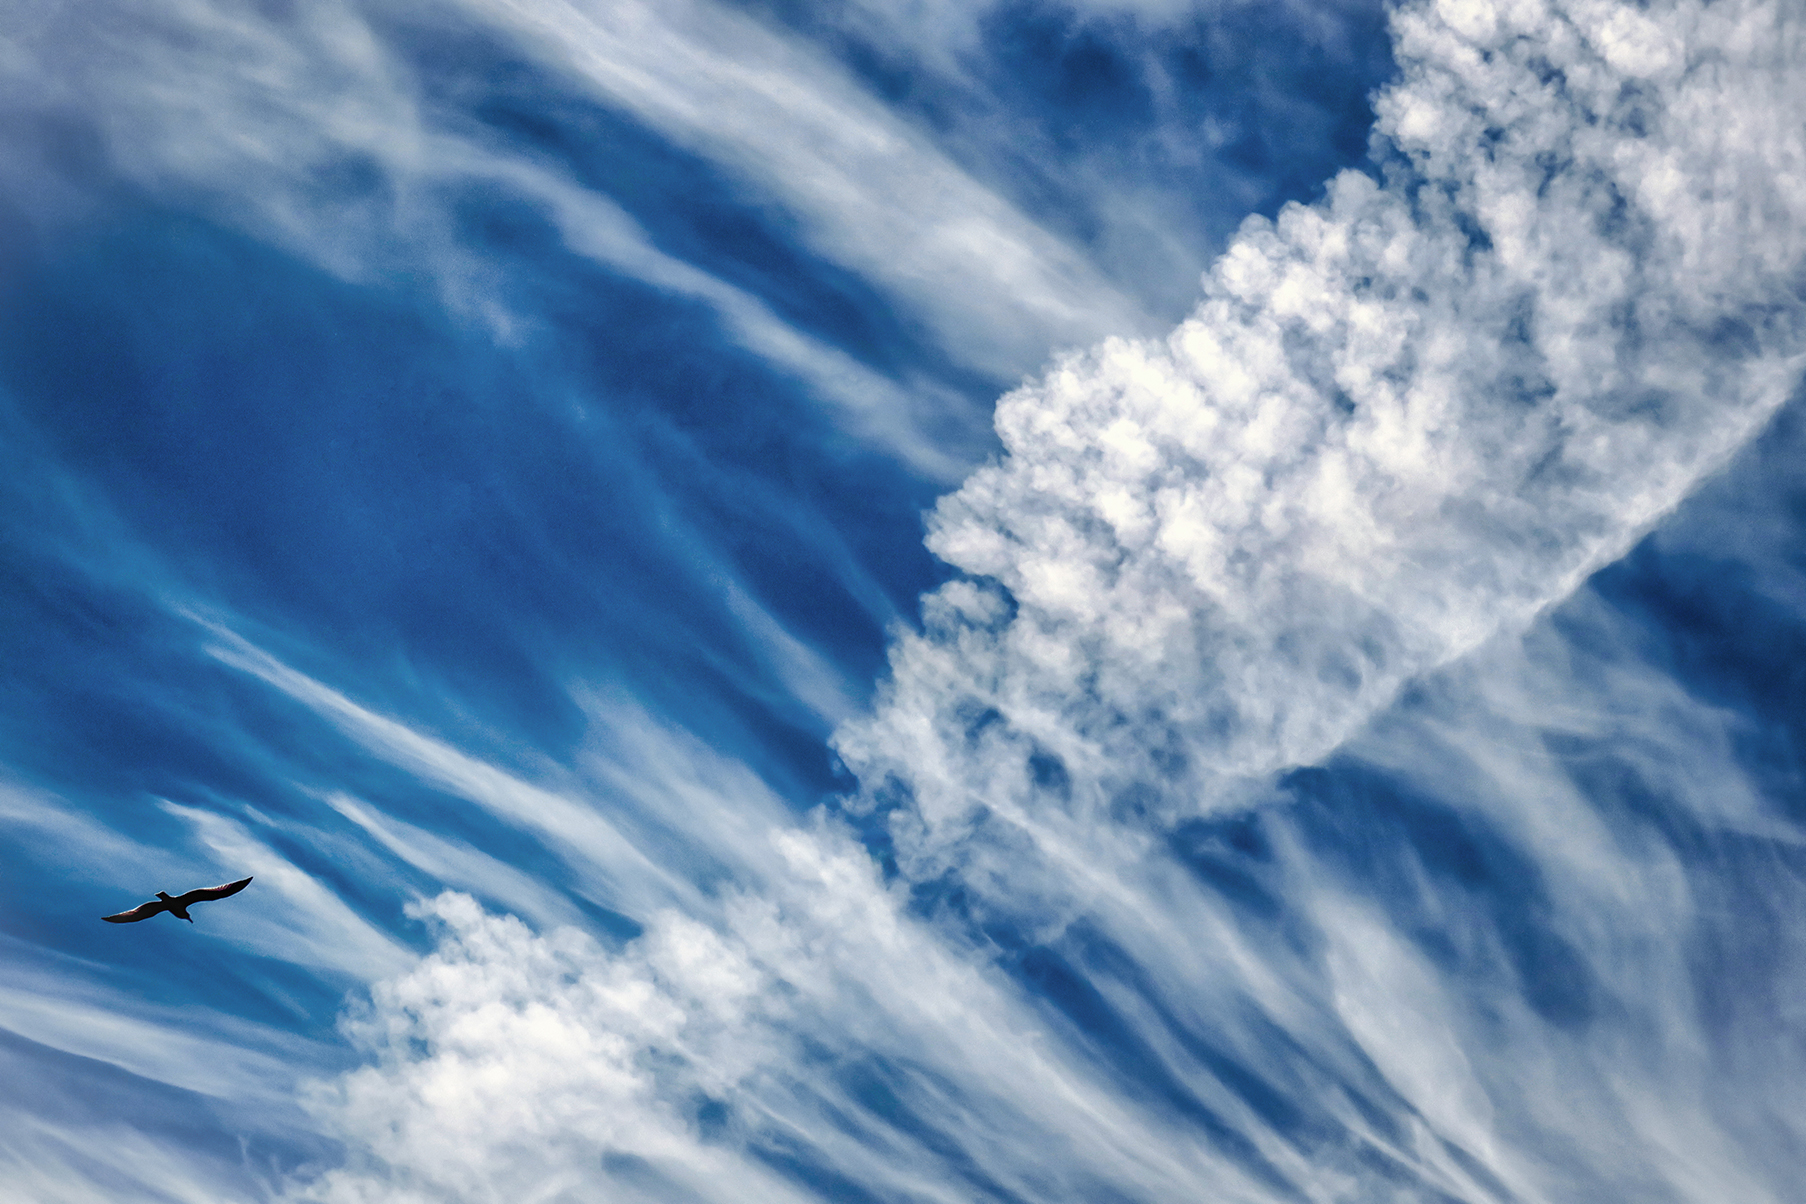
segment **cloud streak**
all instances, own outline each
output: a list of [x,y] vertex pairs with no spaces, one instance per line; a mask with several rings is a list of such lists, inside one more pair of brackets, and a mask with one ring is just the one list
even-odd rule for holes
[[679,144],[691,146],[755,182],[806,223],[807,236],[824,253],[886,286],[935,329],[939,341],[966,362],[1007,380],[1039,363],[1049,345],[1079,343],[1148,324],[1135,303],[1104,280],[1086,260],[976,181],[849,80],[833,65],[773,35],[764,26],[713,4],[557,3],[493,3],[479,8],[534,37],[546,58],[558,61]]

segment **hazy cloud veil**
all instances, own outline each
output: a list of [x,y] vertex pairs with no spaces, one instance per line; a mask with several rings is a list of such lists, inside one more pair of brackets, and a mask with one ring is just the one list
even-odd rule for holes
[[[80,776],[73,720],[9,720],[0,813],[16,837],[18,896],[243,867],[266,900],[169,954],[96,951],[56,925],[7,930],[0,1078],[54,1082],[42,1109],[0,1112],[0,1167],[44,1200],[585,1201],[1788,1201],[1806,1173],[1806,805],[1806,553],[1797,394],[1806,358],[1806,19],[1768,0],[1439,0],[1396,5],[1367,156],[1292,201],[1251,146],[1203,167],[1161,140],[1230,145],[1228,118],[1183,109],[1187,79],[1159,48],[1289,38],[1357,77],[1357,6],[1216,4],[890,5],[464,3],[431,23],[396,7],[183,4],[116,6],[132,37],[98,34],[52,3],[3,45],[7,104],[39,123],[0,144],[29,187],[6,191],[35,312],[80,313],[78,263],[31,249],[101,213],[177,210],[207,272],[366,368],[289,399],[280,382],[341,369],[233,368],[252,383],[211,409],[202,368],[173,386],[167,455],[180,466],[219,424],[323,457],[321,485],[271,450],[257,468],[343,520],[218,494],[220,519],[150,509],[163,480],[42,399],[93,381],[0,354],[13,457],[76,464],[27,501],[5,494],[22,615],[73,613],[68,648],[128,648],[124,768]],[[1065,94],[1014,91],[1037,37],[1093,56]],[[156,956],[245,966],[217,991],[183,994]],[[1202,299],[1178,323],[1160,264],[1204,271]],[[126,365],[101,383],[156,399],[164,377]],[[297,280],[295,301],[255,292],[243,263]],[[933,497],[925,557],[892,549]],[[1098,112],[1147,137],[1114,161]],[[1254,55],[1238,96],[1277,86],[1279,67]],[[1190,172],[1237,183],[1190,213]],[[1071,164],[1067,179],[1039,178],[1032,153]],[[140,361],[165,337],[130,321]],[[283,557],[337,571],[289,580]]]

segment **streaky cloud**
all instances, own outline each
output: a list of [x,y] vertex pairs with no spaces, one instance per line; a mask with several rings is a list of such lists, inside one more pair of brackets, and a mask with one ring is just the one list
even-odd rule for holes
[[330,807],[362,830],[381,847],[435,881],[498,901],[509,913],[539,926],[580,925],[582,915],[563,895],[528,874],[462,841],[449,839],[392,816],[386,816],[348,796],[334,793],[324,800]]
[[693,887],[674,871],[651,861],[618,827],[598,811],[562,793],[526,781],[364,707],[339,692],[285,664],[210,620],[201,621],[221,641],[207,650],[220,661],[257,677],[315,711],[371,752],[514,825],[540,833],[545,841],[596,879],[595,888],[619,904],[638,912],[695,896]]
[[144,1006],[118,992],[95,988],[74,988],[46,973],[15,972],[0,998],[0,1025],[45,1046],[119,1066],[133,1073],[188,1090],[270,1106],[294,1080],[297,1067],[315,1058],[302,1058],[306,1044],[271,1028],[240,1023],[207,1038],[187,1031],[175,1009]]
[[[842,836],[790,832],[773,838],[790,876],[766,895],[732,898],[721,926],[663,912],[625,952],[612,956],[574,928],[534,935],[513,919],[485,915],[467,896],[445,895],[420,910],[447,928],[439,949],[412,974],[376,989],[373,1016],[351,1028],[373,1059],[364,1070],[322,1086],[314,1099],[329,1130],[357,1146],[352,1162],[299,1189],[301,1199],[354,1200],[398,1190],[482,1200],[602,1178],[625,1197],[705,1199],[816,1199],[797,1176],[806,1167],[878,1189],[954,1201],[973,1181],[1020,1194],[1059,1184],[1062,1196],[1100,1183],[1159,1199],[1199,1182],[1216,1182],[1228,1198],[1259,1199],[1245,1175],[1137,1106],[1113,1098],[1089,1067],[1039,1036],[1040,1022],[1007,989],[901,915],[863,853]],[[839,1068],[803,1079],[786,1070],[799,1057]],[[873,1112],[873,1093],[897,1093],[890,1122]],[[444,1099],[447,1107],[423,1112],[412,1099]]]
[[934,137],[951,159],[1086,254],[1096,268],[1165,326],[1195,307],[1198,279],[1249,212],[1270,213],[1287,199],[1313,194],[1334,167],[1360,157],[1373,116],[1362,96],[1388,76],[1384,7],[1366,0],[1335,2],[1120,0],[1040,5],[991,0],[971,2],[864,0],[824,7],[754,0],[751,9],[817,43]]
[[[375,285],[425,277],[453,314],[484,327],[504,347],[528,340],[543,317],[511,296],[507,266],[471,243],[460,227],[459,202],[485,190],[499,191],[547,220],[569,253],[711,311],[731,340],[799,379],[840,413],[849,430],[892,451],[933,480],[955,481],[973,459],[971,447],[947,451],[945,434],[970,422],[969,404],[954,388],[923,373],[900,381],[778,316],[763,299],[661,249],[621,205],[532,155],[472,135],[421,97],[408,67],[354,4],[307,6],[281,21],[251,5],[190,0],[171,6],[121,2],[82,13],[64,12],[26,23],[0,62],[0,94],[21,111],[92,122],[109,170],[160,200],[185,203],[289,249],[349,280]],[[31,216],[51,225],[102,206],[90,194],[74,207],[40,197]],[[101,192],[110,181],[78,180],[73,186]],[[345,176],[356,186],[330,186]]]
[[[1789,782],[1764,778],[1739,745],[1752,716],[1680,690],[1610,581],[1596,580],[1520,637],[1505,632],[1457,664],[1420,679],[1411,705],[1388,708],[1326,767],[1280,778],[1275,805],[1238,818],[1197,820],[1172,832],[1175,854],[1123,859],[1086,914],[1025,938],[994,922],[984,935],[923,916],[912,884],[883,879],[865,852],[832,820],[750,834],[717,910],[651,915],[642,936],[614,950],[571,927],[537,933],[451,893],[415,909],[443,928],[437,952],[375,992],[372,1011],[350,1022],[369,1064],[310,1096],[324,1127],[354,1147],[351,1162],[295,1188],[304,1200],[361,1200],[408,1192],[477,1200],[586,1184],[632,1199],[830,1198],[853,1190],[959,1201],[975,1190],[1027,1199],[1171,1199],[1204,1190],[1225,1199],[1579,1200],[1632,1192],[1677,1200],[1787,1201],[1801,1114],[1791,1004],[1806,968],[1806,944],[1785,920],[1806,897],[1799,825],[1786,821]],[[668,745],[650,759],[706,774],[707,752]]]
[[1106,333],[1143,329],[1149,323],[1135,302],[1101,277],[1083,255],[1048,233],[939,152],[927,138],[896,118],[832,64],[727,7],[700,0],[593,4],[583,0],[536,3],[482,0],[471,7],[531,38],[542,56],[564,67],[671,138],[729,166],[803,220],[805,236],[823,253],[887,287],[962,360],[994,376],[1011,380],[1041,361],[1049,346],[1091,342]]

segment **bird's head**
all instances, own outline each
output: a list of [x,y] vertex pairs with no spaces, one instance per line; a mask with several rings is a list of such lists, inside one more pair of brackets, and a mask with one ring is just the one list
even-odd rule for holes
[[157,896],[159,899],[167,901],[171,898],[166,892],[158,891]]

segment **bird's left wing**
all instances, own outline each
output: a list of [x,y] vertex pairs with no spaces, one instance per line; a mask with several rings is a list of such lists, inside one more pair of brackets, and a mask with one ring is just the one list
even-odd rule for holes
[[138,922],[165,911],[165,905],[159,900],[151,900],[127,911],[102,917],[106,922],[121,923]]

